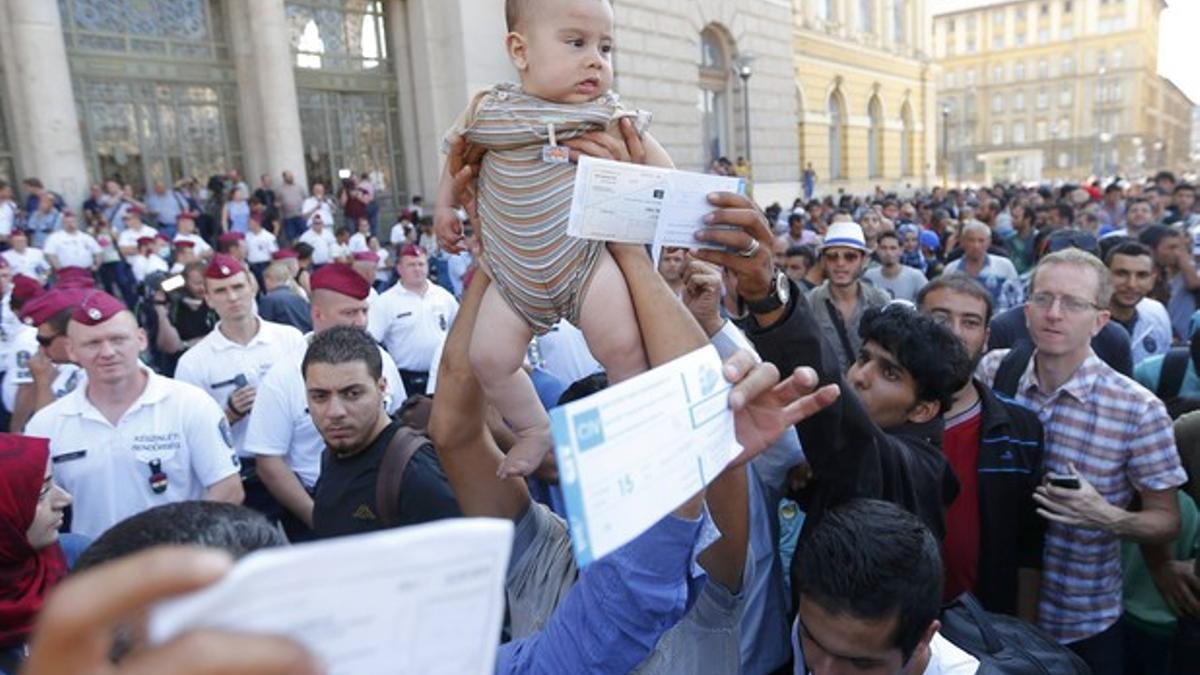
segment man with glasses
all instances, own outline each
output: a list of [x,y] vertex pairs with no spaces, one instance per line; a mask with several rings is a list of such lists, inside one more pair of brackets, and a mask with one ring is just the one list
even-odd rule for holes
[[[1176,490],[1185,481],[1166,408],[1153,394],[1105,364],[1092,351],[1090,341],[1108,321],[1112,286],[1108,269],[1093,255],[1070,248],[1045,256],[1031,276],[1031,292],[1024,310],[1034,348],[1031,353],[1018,349],[993,351],[982,360],[976,373],[997,391],[1037,410],[1045,431],[1044,467],[1052,476],[1034,492],[1039,514],[1048,520],[1043,579],[1038,621],[1043,628],[1082,657],[1098,675],[1121,672],[1123,643],[1121,631],[1122,594],[1121,539],[1152,545],[1169,542],[1177,535],[1180,521]],[[1140,498],[1140,511],[1127,510],[1136,495]]]
[[826,281],[808,293],[808,300],[818,325],[828,344],[832,346],[841,371],[845,372],[855,360],[862,347],[862,339],[859,334],[859,324],[866,310],[887,304],[891,299],[886,291],[862,282],[860,278],[868,252],[862,228],[853,222],[837,222],[827,232],[820,253]]

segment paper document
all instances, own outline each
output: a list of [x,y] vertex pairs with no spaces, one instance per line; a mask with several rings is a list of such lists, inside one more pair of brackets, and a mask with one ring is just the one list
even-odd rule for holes
[[729,384],[722,375],[722,363],[715,349],[710,345],[586,398],[553,409],[550,416],[560,477],[577,564],[582,567],[631,541],[714,479],[742,450],[735,440],[733,412],[728,407]]
[[711,246],[694,240],[694,232],[704,226],[702,217],[715,209],[707,202],[706,194],[718,191],[744,193],[745,185],[742,178],[695,173],[600,159],[584,156],[578,161],[567,233],[580,238],[638,244],[660,243],[665,246],[694,248]]
[[149,632],[152,642],[161,642],[189,629],[206,628],[285,635],[308,647],[332,675],[417,674],[492,675],[505,604],[504,585],[512,539],[512,522],[494,519],[452,519],[439,522],[257,552],[239,561],[229,575],[210,588],[157,606],[150,613]]

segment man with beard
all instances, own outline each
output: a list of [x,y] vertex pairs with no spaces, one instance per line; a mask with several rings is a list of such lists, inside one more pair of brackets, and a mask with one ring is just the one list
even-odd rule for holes
[[[997,398],[989,387],[974,377],[953,396],[953,404],[944,414],[943,450],[960,486],[958,497],[946,509],[946,535],[942,545],[945,577],[944,598],[949,601],[966,590],[976,595],[988,611],[1016,615],[1032,623],[1036,618],[1045,522],[1037,516],[1033,493],[1041,478],[1043,431],[1037,416],[1028,408]],[[974,366],[986,351],[992,307],[991,294],[980,283],[962,274],[949,274],[931,281],[918,295],[919,310],[947,326],[963,344]]]

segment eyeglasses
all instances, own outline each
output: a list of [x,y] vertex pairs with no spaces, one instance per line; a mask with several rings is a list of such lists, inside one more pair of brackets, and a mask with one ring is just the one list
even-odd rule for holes
[[855,263],[860,261],[862,257],[862,253],[855,251],[827,251],[822,253],[822,258],[827,261],[832,262],[836,262]]
[[1063,310],[1071,314],[1080,314],[1090,309],[1099,310],[1103,308],[1099,305],[1084,299],[1069,295],[1057,295],[1046,292],[1038,292],[1029,297],[1029,303],[1042,310],[1049,310],[1057,300]]
[[56,334],[49,336],[37,335],[36,339],[39,345],[44,348],[49,348],[58,337],[60,337],[60,334]]

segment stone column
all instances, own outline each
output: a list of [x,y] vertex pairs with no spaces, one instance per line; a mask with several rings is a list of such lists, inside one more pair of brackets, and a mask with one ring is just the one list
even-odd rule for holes
[[[259,175],[270,170],[263,142],[262,116],[259,111],[260,105],[258,90],[259,84],[256,71],[251,32],[248,27],[246,0],[230,0],[226,5],[227,30],[230,37],[229,46],[237,77],[238,117],[239,136],[243,154],[243,170],[248,184],[257,186]],[[276,185],[281,179],[275,175]]]
[[61,193],[70,205],[85,199],[88,188],[88,176],[80,125],[77,114],[58,3],[39,0],[8,0],[9,33],[11,57],[6,63],[6,76],[14,82],[21,95],[11,102],[18,133],[28,135],[28,144],[22,144],[21,165],[27,176],[37,176],[50,189]]
[[298,183],[307,186],[307,180],[293,61],[283,0],[253,0],[245,3],[247,26],[254,29],[249,31],[253,57],[252,68],[257,81],[258,105],[252,112],[261,119],[261,139],[266,171],[277,177],[285,169],[293,172]]
[[898,0],[884,0],[881,4],[880,15],[881,13],[881,20],[879,24],[880,44],[886,48],[890,48],[895,47],[895,39],[894,20],[895,16],[894,5]]
[[[409,2],[405,0],[387,0],[386,11],[388,50],[397,80],[400,129],[406,184],[397,188],[410,196],[415,194],[432,195],[433,187],[426,188],[421,162],[421,136],[418,131],[412,57],[409,51],[414,47],[409,34],[408,9]],[[432,196],[427,203],[432,203]]]

